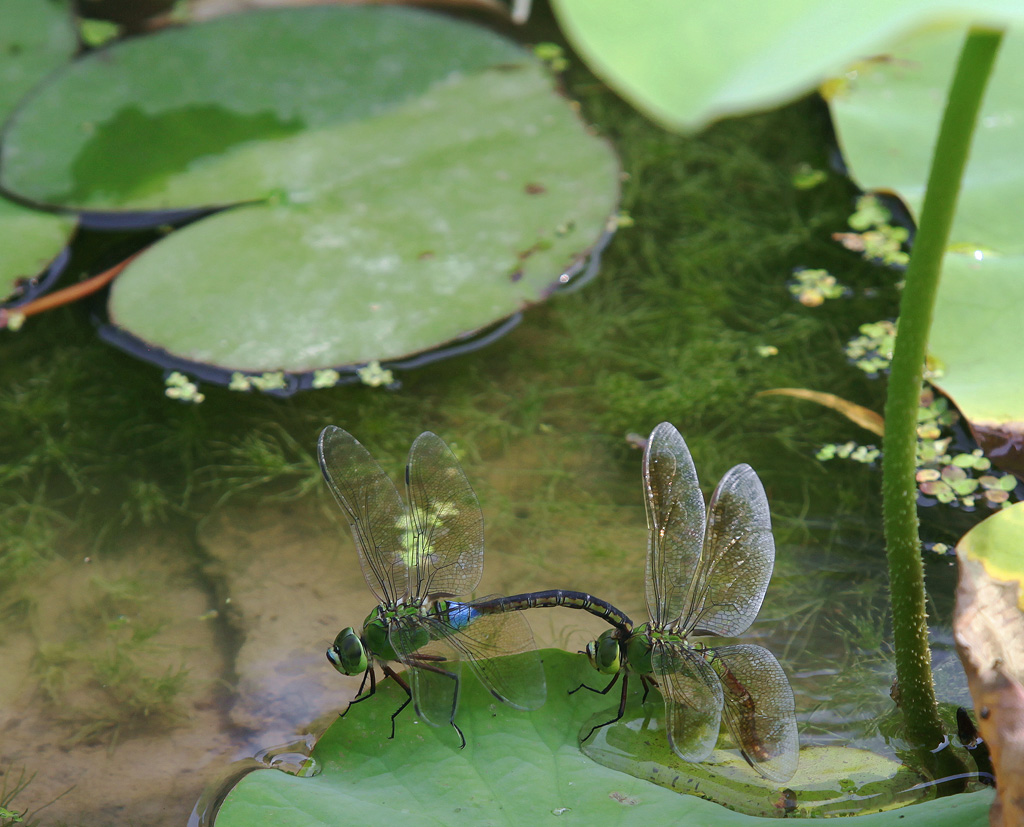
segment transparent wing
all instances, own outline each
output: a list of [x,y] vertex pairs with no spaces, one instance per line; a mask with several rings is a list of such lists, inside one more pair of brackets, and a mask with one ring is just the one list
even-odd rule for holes
[[723,477],[712,496],[708,509],[708,520],[703,549],[694,579],[693,601],[678,631],[685,636],[691,632],[734,637],[745,632],[757,615],[770,580],[775,558],[774,540],[771,532],[770,513],[764,489],[756,473],[748,465],[742,464],[730,469]]
[[723,702],[722,688],[714,671],[698,652],[682,645],[655,640],[652,651],[652,666],[664,696],[666,711],[666,729],[670,747],[683,761],[700,762],[707,759],[714,747],[719,734]]
[[431,432],[424,432],[413,442],[406,471],[406,482],[411,506],[412,540],[408,561],[410,589],[415,596],[456,596],[471,593],[480,581],[483,569],[483,518],[479,503],[458,461],[444,441]]
[[519,612],[496,614],[473,614],[472,604],[463,604],[471,619],[457,627],[453,623],[434,620],[435,635],[445,635],[449,642],[469,664],[482,683],[496,698],[517,709],[532,710],[541,707],[546,699],[546,681],[531,629],[525,616]]
[[643,482],[649,534],[645,584],[647,605],[650,617],[656,627],[662,628],[672,625],[693,600],[688,596],[701,553],[705,528],[705,508],[693,462],[684,440],[675,427],[664,421],[652,431],[645,449],[643,463]]
[[724,715],[728,729],[754,769],[766,778],[777,783],[787,783],[796,772],[799,752],[793,692],[784,671],[770,651],[757,645],[743,644],[707,650],[711,665],[720,678],[724,694]]
[[451,724],[454,720],[461,692],[461,662],[458,654],[445,639],[432,641],[418,651],[408,662],[411,667],[409,673],[414,706],[418,716],[430,725],[439,726]]
[[407,510],[394,484],[362,444],[346,431],[334,426],[327,426],[320,434],[318,449],[320,466],[327,484],[348,518],[366,582],[379,601],[390,604],[409,594],[408,572],[402,551],[409,534]]

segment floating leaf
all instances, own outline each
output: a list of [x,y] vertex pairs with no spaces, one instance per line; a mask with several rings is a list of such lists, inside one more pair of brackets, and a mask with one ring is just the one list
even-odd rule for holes
[[[755,775],[737,752],[717,748],[706,762],[698,764],[683,762],[668,748],[662,710],[655,702],[639,707],[629,707],[623,720],[599,730],[581,746],[584,753],[599,763],[678,792],[705,797],[745,813],[767,817],[817,817],[884,812],[935,797],[933,792],[920,776],[896,762],[865,750],[837,747],[817,747],[802,750],[799,769],[786,786],[786,803],[780,803],[779,785]],[[607,718],[607,709],[584,724],[583,734]]]
[[[546,704],[535,712],[520,712],[497,704],[477,680],[466,675],[457,719],[468,745],[460,751],[454,730],[423,725],[407,709],[397,719],[396,738],[390,741],[391,715],[406,697],[391,680],[378,684],[378,693],[335,722],[317,744],[313,756],[323,769],[316,777],[299,778],[269,769],[249,773],[227,796],[216,819],[217,827],[282,822],[297,827],[338,823],[365,824],[391,823],[500,825],[545,822],[559,817],[571,824],[693,824],[701,827],[760,824],[763,820],[735,812],[693,795],[684,795],[598,764],[581,753],[576,735],[586,719],[606,709],[613,699],[591,693],[568,694],[568,690],[598,677],[582,656],[551,650],[542,653],[549,692]],[[982,827],[992,796],[986,793],[951,797],[865,818],[864,824],[882,827]],[[764,809],[765,802],[783,799],[781,791],[767,789],[751,769],[735,761],[725,772],[730,780],[730,805]],[[875,758],[878,775],[891,776],[894,767],[890,762]],[[833,750],[851,754],[865,767],[862,753],[854,750]],[[785,815],[782,800],[779,807],[769,805],[776,816]],[[745,776],[751,784],[735,783]],[[868,780],[860,775],[855,787]]]
[[[4,23],[0,27],[0,124],[6,119],[25,94],[56,68],[68,60],[77,46],[69,11],[63,4],[25,0],[0,0],[0,15]],[[18,301],[32,296],[17,289],[16,280],[34,278],[45,270],[67,244],[76,224],[74,218],[32,209],[0,196],[0,298],[0,304],[9,298]],[[7,163],[5,152],[0,157],[0,163]]]
[[[895,38],[917,27],[980,20],[993,24],[1022,20],[1024,13],[1018,0],[952,0],[939,6],[932,0],[862,0],[856,3],[839,3],[832,0],[774,0],[770,3],[751,3],[747,0],[718,0],[704,3],[661,0],[625,3],[620,0],[554,0],[552,5],[564,31],[591,68],[633,104],[663,125],[678,129],[696,129],[724,116],[765,109],[805,94],[829,78],[840,75],[849,64],[876,53]],[[888,55],[879,55],[878,63],[886,63]]]
[[363,7],[269,11],[236,16],[127,41],[78,61],[35,96],[8,128],[7,143],[12,161],[1,170],[3,183],[27,197],[81,210],[170,210],[245,203],[193,223],[149,248],[117,281],[110,296],[110,317],[121,333],[106,336],[174,360],[218,366],[226,383],[234,372],[291,374],[395,360],[469,335],[542,299],[580,267],[604,235],[618,196],[618,164],[607,143],[591,135],[557,91],[547,70],[530,52],[487,30],[412,8]]

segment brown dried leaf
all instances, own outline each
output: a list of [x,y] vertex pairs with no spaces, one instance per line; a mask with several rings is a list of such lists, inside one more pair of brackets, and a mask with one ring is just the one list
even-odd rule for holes
[[781,395],[808,400],[837,411],[856,424],[879,436],[884,436],[884,418],[875,412],[830,393],[825,393],[799,388],[778,388],[759,392],[754,396]]
[[1019,606],[1020,580],[1000,580],[988,572],[984,560],[975,558],[970,532],[958,547],[960,573],[954,622],[954,635],[959,655],[967,674],[981,736],[988,745],[997,779],[997,798],[989,815],[992,826],[1024,824],[1024,657],[1024,615]]

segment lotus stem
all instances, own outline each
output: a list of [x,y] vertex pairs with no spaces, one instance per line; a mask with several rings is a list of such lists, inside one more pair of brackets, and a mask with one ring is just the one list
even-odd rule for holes
[[944,255],[983,94],[1002,39],[1002,31],[972,27],[964,43],[949,94],[932,160],[926,191],[900,306],[899,325],[893,353],[886,405],[883,468],[883,506],[890,584],[897,677],[908,739],[914,744],[936,749],[944,740],[933,687],[925,599],[924,574],[918,530],[915,475],[917,413],[922,386],[927,343]]

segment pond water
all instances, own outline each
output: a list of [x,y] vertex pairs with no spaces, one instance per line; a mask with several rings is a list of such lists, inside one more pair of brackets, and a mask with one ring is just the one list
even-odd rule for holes
[[[802,745],[856,745],[892,756],[901,745],[890,737],[892,662],[876,469],[813,459],[822,442],[871,439],[837,415],[794,400],[753,398],[772,386],[830,391],[879,410],[882,390],[845,362],[840,346],[859,324],[895,314],[894,275],[866,265],[827,241],[851,208],[851,187],[835,175],[820,189],[800,194],[790,184],[790,171],[801,161],[825,168],[829,132],[817,104],[808,101],[777,113],[723,124],[694,139],[672,137],[646,122],[577,68],[569,79],[590,118],[616,143],[626,170],[624,205],[635,222],[607,248],[600,277],[585,289],[531,310],[515,333],[484,351],[408,373],[400,389],[341,388],[280,400],[204,387],[208,401],[195,408],[165,400],[159,373],[93,341],[88,321],[78,309],[57,312],[0,343],[0,456],[4,475],[0,613],[0,803],[47,825],[183,825],[203,789],[241,759],[321,730],[353,698],[360,681],[332,671],[323,653],[341,626],[358,625],[375,602],[360,573],[347,526],[319,479],[314,457],[317,433],[332,422],[349,430],[397,477],[409,445],[421,430],[435,430],[454,446],[484,506],[488,548],[480,595],[552,588],[587,590],[642,620],[645,523],[640,486],[640,455],[626,439],[668,419],[690,444],[706,495],[729,466],[747,461],[761,474],[771,502],[778,546],[776,571],[758,620],[746,637],[774,651],[795,689]],[[947,558],[927,562],[942,700],[966,704],[948,633],[954,573]],[[813,310],[795,303],[784,285],[797,264],[828,267],[853,288],[853,298]],[[580,650],[600,629],[600,623],[566,610],[544,610],[529,616],[538,644]],[[929,538],[949,542],[964,527],[954,521]]]

